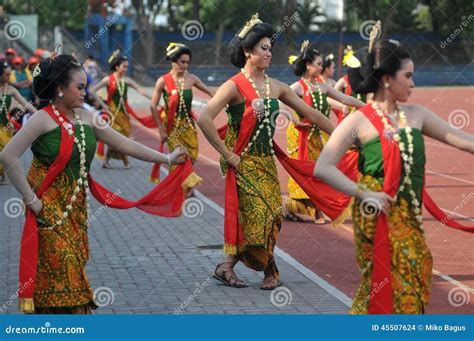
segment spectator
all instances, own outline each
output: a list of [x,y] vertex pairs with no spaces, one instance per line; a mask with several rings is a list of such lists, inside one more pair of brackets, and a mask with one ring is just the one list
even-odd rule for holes
[[13,59],[16,55],[16,50],[12,48],[8,48],[5,53],[6,57],[6,60],[9,65],[13,68],[12,61]]
[[10,84],[17,88],[22,96],[30,102],[34,99],[31,89],[33,77],[29,69],[24,67],[24,58],[20,56],[17,56],[12,59],[13,69],[10,75]]

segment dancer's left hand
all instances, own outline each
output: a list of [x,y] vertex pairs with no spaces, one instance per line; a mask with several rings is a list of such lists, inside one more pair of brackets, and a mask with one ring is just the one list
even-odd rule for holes
[[176,149],[171,153],[171,164],[174,165],[184,163],[186,159],[189,155],[187,148],[181,145],[178,145]]

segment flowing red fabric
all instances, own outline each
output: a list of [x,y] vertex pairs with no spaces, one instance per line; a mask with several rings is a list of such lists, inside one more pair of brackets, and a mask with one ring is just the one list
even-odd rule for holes
[[[317,206],[329,217],[334,220],[341,216],[350,204],[351,198],[347,195],[336,190],[313,176],[316,161],[290,159],[279,146],[273,141],[276,156],[280,162],[291,176]],[[238,213],[239,209],[236,176],[236,169],[228,166],[226,175],[225,192],[225,204],[224,237],[226,250],[232,250],[236,252],[243,244],[243,232],[238,220]],[[254,115],[251,102],[258,97],[250,82],[240,73],[231,78],[236,85],[239,91],[245,99],[245,110],[243,115],[237,140],[233,150],[235,154],[240,155],[250,139],[257,120]],[[337,167],[355,182],[358,176],[356,152],[348,152],[341,160]],[[218,129],[220,137],[224,140],[227,129],[227,125]]]
[[[179,165],[157,186],[143,197],[136,201],[130,201],[107,189],[97,182],[89,175],[88,180],[91,193],[101,204],[118,209],[126,209],[134,207],[151,214],[164,217],[175,217],[180,215],[182,206],[185,200],[185,192],[181,185],[192,172],[192,165],[189,158],[184,163]],[[36,217],[32,210],[27,210],[27,215],[21,242],[20,257],[20,266],[19,295],[20,299],[33,299],[35,283],[38,252],[38,241]],[[58,118],[52,111],[52,105],[43,108],[56,122],[61,128],[61,137],[59,154],[54,162],[48,169],[47,173],[36,194],[40,198],[66,166],[71,156],[73,150],[74,140],[62,126]],[[60,114],[64,120],[72,125],[64,115]],[[32,285],[22,285],[30,281]]]
[[18,130],[21,129],[22,125],[22,124],[19,123],[16,118],[12,117],[8,112],[7,114],[7,118],[10,123],[11,121],[11,123],[14,127],[14,128]]
[[[380,214],[377,219],[373,255],[373,266],[371,284],[371,290],[372,298],[370,299],[368,312],[372,314],[389,314],[393,312],[393,298],[391,276],[390,248],[388,219],[385,214]],[[383,191],[394,198],[398,191],[401,174],[401,164],[400,151],[397,143],[393,143],[385,137],[384,131],[385,127],[381,119],[370,104],[359,109],[369,120],[378,131],[381,144],[384,172],[384,186]],[[422,192],[423,204],[432,215],[443,224],[453,228],[469,232],[474,232],[474,227],[464,226],[446,215],[436,204],[423,187]],[[388,285],[382,286],[379,284],[387,281],[388,278]]]

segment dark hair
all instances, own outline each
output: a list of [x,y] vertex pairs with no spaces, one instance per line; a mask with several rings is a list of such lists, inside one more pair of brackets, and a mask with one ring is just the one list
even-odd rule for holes
[[[265,23],[261,23],[256,25],[247,33],[243,39],[238,36],[238,33],[236,34],[230,43],[229,47],[230,53],[230,60],[233,65],[239,68],[244,67],[246,62],[246,56],[245,58],[244,48],[253,49],[256,45],[261,39],[266,37],[270,38],[272,45],[274,44],[275,40],[275,31],[271,25]],[[243,27],[238,31],[240,32]]]
[[297,55],[296,63],[295,61],[294,66],[294,74],[297,76],[302,76],[304,73],[306,69],[306,64],[314,62],[314,61],[318,56],[322,56],[320,52],[312,46],[309,46]]
[[121,63],[128,60],[128,58],[120,53],[119,53],[115,56],[109,62],[109,71],[115,71],[115,70],[118,65],[119,67]]
[[330,68],[331,65],[335,63],[333,58],[331,58],[325,57],[324,59],[323,57],[322,71],[323,73],[326,69]]
[[3,61],[1,62],[0,63],[0,76],[3,76],[4,71],[11,66],[7,63]]
[[49,58],[42,62],[38,65],[40,72],[36,75],[36,66],[33,72],[34,77],[33,82],[33,91],[40,99],[47,100],[53,100],[57,87],[61,85],[68,86],[71,80],[72,73],[75,71],[82,71],[82,66],[72,55],[59,55],[53,59]]
[[380,85],[382,77],[387,74],[393,76],[401,68],[402,60],[411,58],[407,50],[399,42],[388,40],[382,40],[375,43],[372,51],[368,54],[368,47],[358,50],[356,54],[362,65],[358,68],[349,68],[348,74],[349,82],[353,91],[360,94],[366,94],[371,92],[375,92]]
[[189,55],[191,61],[192,57],[192,54],[191,49],[187,46],[181,46],[176,52],[171,55],[166,57],[166,59],[172,61],[172,62],[176,62],[181,56],[185,54]]

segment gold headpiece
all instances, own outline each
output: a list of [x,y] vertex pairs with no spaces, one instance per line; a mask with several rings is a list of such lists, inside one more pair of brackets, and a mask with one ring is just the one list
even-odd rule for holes
[[169,57],[174,54],[182,48],[186,47],[186,45],[180,43],[170,42],[166,50],[166,56]]
[[302,44],[301,43],[300,52],[303,52],[307,47],[308,49],[309,44],[309,40],[304,40]]
[[361,64],[359,60],[354,56],[354,51],[351,45],[348,45],[344,51],[345,54],[342,61],[342,64],[351,68],[357,68],[361,66]]
[[108,61],[108,63],[110,63],[116,58],[120,55],[120,50],[118,49],[116,49],[109,58]]
[[373,27],[372,28],[369,37],[369,47],[368,52],[370,53],[372,50],[374,44],[381,30],[381,22],[382,21],[378,20],[377,21]]
[[32,73],[33,78],[34,78],[40,75],[41,73],[41,69],[38,63],[33,70],[33,75]]
[[245,37],[255,25],[264,23],[258,18],[258,13],[256,13],[256,14],[252,16],[250,20],[246,22],[246,23],[242,30],[239,32],[238,37],[242,39],[245,38]]
[[289,66],[290,65],[291,65],[299,58],[295,55],[290,55],[288,59]]

